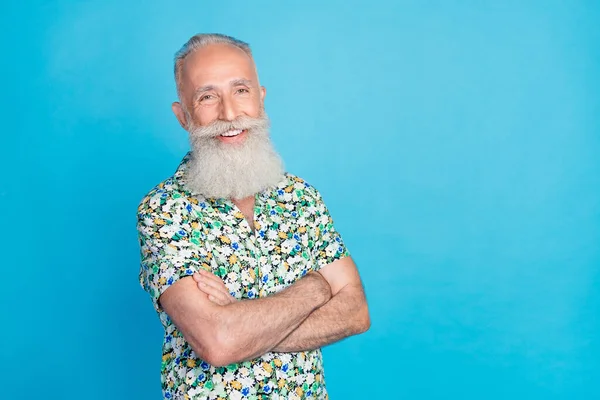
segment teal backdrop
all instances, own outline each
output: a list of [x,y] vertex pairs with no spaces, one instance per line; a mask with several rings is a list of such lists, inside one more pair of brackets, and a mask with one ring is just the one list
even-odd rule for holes
[[261,79],[268,90],[266,106],[272,121],[272,136],[289,169],[320,189],[364,279],[372,317],[370,332],[325,348],[326,377],[332,399],[600,399],[600,3],[596,1],[157,1],[23,1],[9,0],[0,4],[1,162],[0,206],[3,214],[0,243],[2,253],[0,399],[160,399],[161,326],[149,299],[138,283],[139,254],[135,227],[137,203],[155,184],[172,174],[189,146],[169,107],[175,96],[172,74],[172,55],[191,35],[200,32],[222,32],[252,44]]

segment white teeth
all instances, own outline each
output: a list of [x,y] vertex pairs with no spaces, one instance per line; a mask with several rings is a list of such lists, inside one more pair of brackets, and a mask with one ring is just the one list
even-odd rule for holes
[[239,130],[231,130],[226,132],[220,135],[226,137],[231,137],[239,135],[243,131],[238,129]]

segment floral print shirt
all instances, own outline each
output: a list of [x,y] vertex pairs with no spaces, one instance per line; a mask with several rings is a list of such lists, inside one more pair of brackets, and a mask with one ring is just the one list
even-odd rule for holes
[[327,399],[321,350],[292,353],[280,353],[270,352],[256,359],[223,367],[215,367],[200,359],[161,307],[158,300],[161,294],[176,281],[203,268],[220,277],[236,299],[253,299],[271,295],[291,285],[311,270],[316,270],[349,254],[318,191],[300,178],[287,174],[276,187],[256,194],[253,231],[242,213],[230,200],[205,198],[189,191],[185,183],[185,170],[190,157],[188,152],[174,175],[151,190],[138,207],[138,230],[141,252],[140,284],[150,296],[164,328],[161,381],[164,399]]

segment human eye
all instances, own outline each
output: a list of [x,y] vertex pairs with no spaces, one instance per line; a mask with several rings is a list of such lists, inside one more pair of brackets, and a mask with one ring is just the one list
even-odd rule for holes
[[239,88],[236,90],[236,94],[242,94],[249,93],[249,90],[246,88]]
[[214,103],[217,99],[217,97],[213,94],[203,94],[205,95],[201,95],[198,100],[200,104],[210,104]]

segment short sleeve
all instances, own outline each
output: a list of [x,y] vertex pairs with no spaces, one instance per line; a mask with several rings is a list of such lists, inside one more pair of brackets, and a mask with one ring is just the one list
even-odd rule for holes
[[333,220],[319,192],[315,190],[314,205],[314,224],[313,228],[314,236],[314,245],[312,249],[312,255],[315,262],[315,270],[318,270],[327,265],[341,258],[349,256],[349,253],[344,243],[340,234],[335,228]]
[[201,232],[194,230],[189,221],[189,213],[186,209],[187,205],[159,195],[144,199],[138,208],[137,228],[140,247],[141,261],[139,280],[142,287],[150,296],[157,312],[163,311],[160,306],[159,299],[163,292],[181,278],[192,275],[202,266],[202,260],[195,244],[202,240]]

